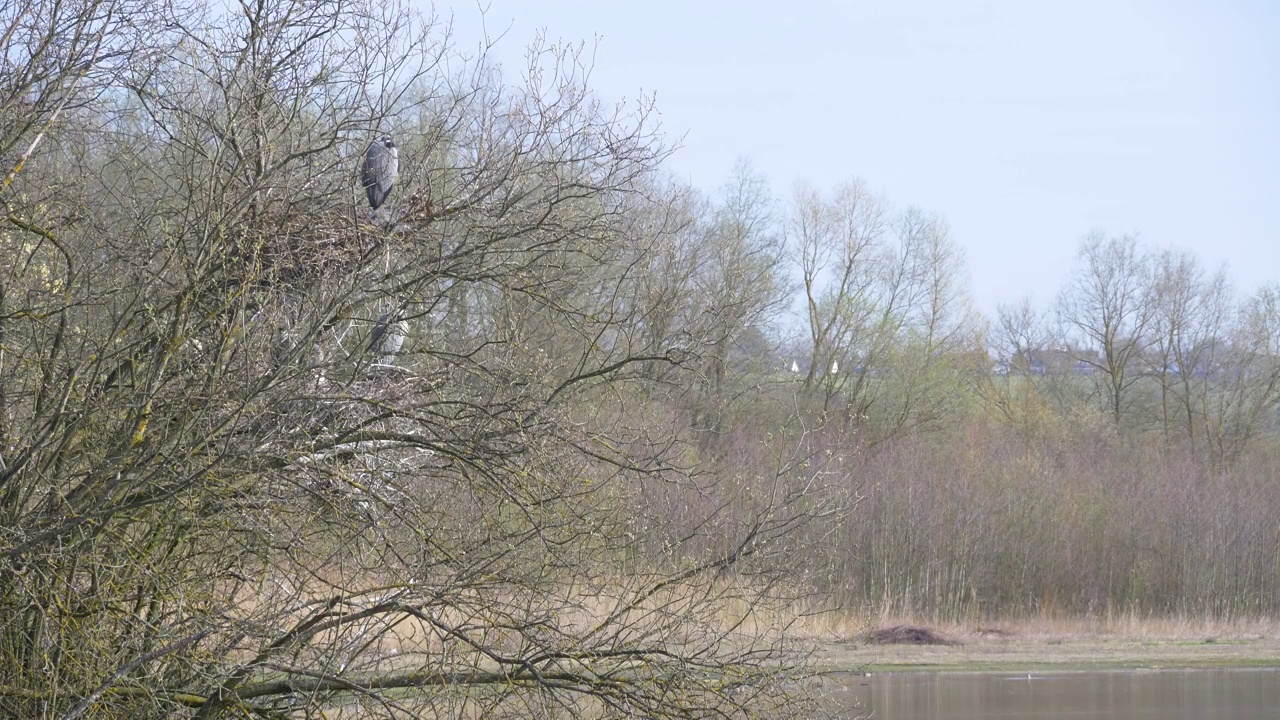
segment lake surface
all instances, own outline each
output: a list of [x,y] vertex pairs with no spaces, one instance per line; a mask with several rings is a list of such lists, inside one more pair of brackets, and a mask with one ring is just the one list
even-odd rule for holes
[[1234,668],[1226,669],[1132,670],[1026,673],[889,673],[843,678],[838,693],[850,708],[849,718],[868,714],[876,720],[973,720],[991,718],[1042,720],[1213,720],[1277,720],[1280,716],[1280,668],[1252,669]]

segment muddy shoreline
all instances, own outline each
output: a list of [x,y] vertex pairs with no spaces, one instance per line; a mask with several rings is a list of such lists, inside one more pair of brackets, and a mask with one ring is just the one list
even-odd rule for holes
[[1163,635],[1140,632],[1127,633],[1027,632],[1016,630],[958,630],[954,628],[938,632],[953,644],[875,644],[865,634],[821,641],[815,658],[817,667],[823,671],[842,673],[929,671],[1007,671],[1227,667],[1280,667],[1280,633],[1249,631],[1223,636],[1174,631]]

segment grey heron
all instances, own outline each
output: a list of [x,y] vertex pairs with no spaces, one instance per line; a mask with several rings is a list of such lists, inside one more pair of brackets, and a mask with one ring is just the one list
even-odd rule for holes
[[281,328],[278,333],[277,338],[272,354],[273,366],[279,369],[285,365],[294,351],[298,339],[290,328]]
[[365,154],[361,172],[361,183],[365,189],[371,208],[376,211],[386,200],[398,175],[398,149],[389,135],[384,135],[370,145]]
[[401,349],[409,331],[409,323],[403,319],[397,319],[394,314],[388,313],[379,318],[374,327],[370,337],[370,350],[378,356],[378,362],[383,365],[392,365]]

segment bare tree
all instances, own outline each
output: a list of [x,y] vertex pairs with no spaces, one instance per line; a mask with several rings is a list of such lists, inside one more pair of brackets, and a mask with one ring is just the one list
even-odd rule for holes
[[838,373],[829,373],[831,366],[844,358],[846,367],[857,364],[855,344],[866,354],[877,353],[884,346],[885,323],[894,313],[894,308],[887,306],[883,281],[887,258],[884,243],[890,229],[890,217],[884,201],[872,195],[861,181],[852,180],[839,187],[829,202],[813,189],[802,186],[796,192],[791,219],[791,235],[799,247],[800,268],[805,295],[811,350],[805,386],[824,388],[824,407],[828,408],[837,391]]
[[976,369],[971,360],[979,349],[977,325],[964,284],[964,255],[951,239],[946,223],[940,218],[910,207],[896,222],[900,253],[894,279],[895,295],[903,295],[905,318],[896,343],[888,377],[891,408],[879,432],[884,438],[917,428],[935,427],[953,415],[966,392],[974,385],[972,373]]
[[1201,396],[1205,433],[1213,461],[1229,464],[1238,461],[1258,437],[1276,432],[1276,411],[1280,404],[1280,289],[1273,284],[1264,286],[1244,302],[1228,332],[1229,341],[1215,344],[1215,351],[1205,354],[1211,390]]
[[786,301],[786,279],[783,270],[784,242],[777,220],[775,206],[765,179],[742,160],[723,186],[719,202],[712,205],[694,254],[697,260],[689,301],[703,313],[697,320],[707,345],[702,371],[706,379],[695,412],[695,425],[709,432],[708,439],[724,429],[725,416],[733,402],[726,381],[731,372],[730,361],[746,334],[768,326]]
[[913,208],[894,214],[858,180],[843,184],[829,200],[807,187],[797,189],[790,221],[790,236],[797,247],[806,305],[811,356],[804,386],[819,395],[824,415],[839,405],[845,425],[873,431],[872,442],[940,420],[960,383],[957,374],[976,349],[976,329],[962,283],[963,256],[950,239],[944,221]]
[[[754,469],[775,491],[746,501],[683,463],[692,439],[668,422],[651,391],[654,364],[696,364],[705,346],[633,321],[636,269],[658,261],[639,218],[662,216],[648,193],[665,152],[645,104],[608,108],[589,95],[581,48],[534,46],[522,85],[506,86],[483,60],[461,61],[437,22],[394,2],[321,3],[263,0],[228,11],[214,5],[156,13],[152,62],[121,66],[96,99],[64,114],[6,187],[7,227],[0,231],[0,685],[0,714],[22,717],[132,716],[720,717],[804,713],[803,685],[781,683],[801,657],[775,632],[743,632],[788,595],[783,556],[797,527],[836,508],[803,441]],[[390,127],[401,141],[401,174],[385,228],[365,223],[356,171],[367,140]],[[370,342],[378,318],[393,314],[410,328],[392,368],[378,367]],[[705,499],[705,506],[676,520],[643,505],[662,487]],[[757,267],[748,227],[722,257],[729,278]]]
[[1155,314],[1155,305],[1150,295],[1150,261],[1139,249],[1136,239],[1132,236],[1110,237],[1098,230],[1086,237],[1079,250],[1078,264],[1068,285],[1059,296],[1056,309],[1061,341],[1074,360],[1096,369],[1095,377],[1100,378],[1107,411],[1119,429],[1137,400],[1132,390],[1142,375],[1141,358],[1153,342],[1151,335]]
[[997,306],[996,321],[991,334],[991,344],[997,358],[1009,373],[1031,374],[1036,357],[1050,344],[1049,332],[1042,317],[1035,311],[1029,298],[1024,298],[1015,305],[1002,303]]
[[1214,383],[1214,369],[1222,360],[1226,346],[1224,341],[1232,311],[1230,289],[1223,269],[1209,276],[1191,254],[1164,251],[1155,258],[1153,298],[1156,307],[1153,322],[1153,366],[1151,373],[1159,382],[1161,424],[1168,442],[1175,430],[1185,438],[1194,454],[1205,445],[1201,419]]
[[0,190],[5,194],[50,130],[63,114],[98,98],[120,70],[145,52],[139,38],[155,25],[151,24],[144,4],[127,0],[98,0],[70,3],[47,0],[19,0],[0,7],[0,157],[4,162],[4,174]]

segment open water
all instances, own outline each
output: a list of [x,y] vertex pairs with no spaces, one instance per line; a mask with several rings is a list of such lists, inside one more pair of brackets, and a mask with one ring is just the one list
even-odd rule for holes
[[1037,720],[1280,720],[1280,668],[1222,668],[1208,669],[1104,670],[1100,671],[1025,673],[974,672],[892,673],[842,677],[837,693],[842,703],[849,708],[848,717],[870,716],[876,720],[974,720],[992,718]]

